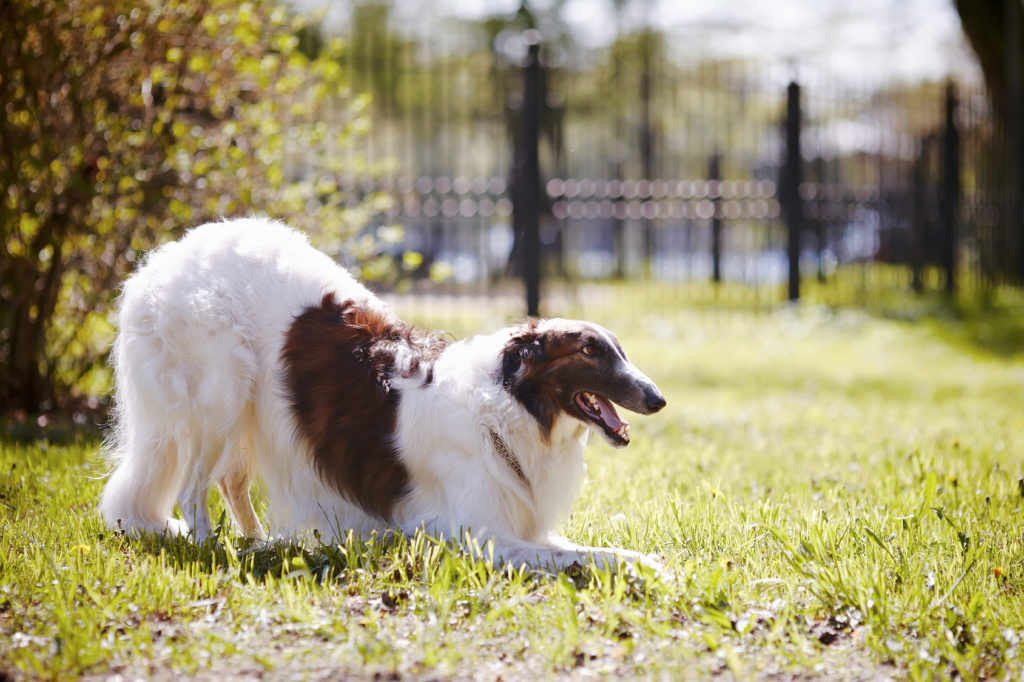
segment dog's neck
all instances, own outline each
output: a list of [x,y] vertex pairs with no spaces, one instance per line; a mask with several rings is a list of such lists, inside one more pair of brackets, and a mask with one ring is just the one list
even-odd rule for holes
[[530,489],[530,482],[518,460],[502,437],[491,427],[489,432],[495,451],[502,457],[528,490]]
[[504,423],[495,431],[522,470],[523,476],[519,477],[497,446],[493,446],[497,457],[501,458],[500,465],[511,474],[508,478],[522,482],[515,495],[521,506],[520,521],[524,535],[534,535],[541,539],[568,515],[585,473],[583,453],[587,428],[568,417],[558,420],[546,439],[541,437],[541,430],[531,415],[517,404],[520,415]]
[[465,429],[482,433],[485,439],[484,453],[467,441],[461,442],[474,449],[473,456],[492,457],[491,471],[505,481],[502,490],[519,510],[510,521],[519,537],[540,536],[549,532],[569,511],[585,472],[582,455],[587,428],[567,415],[557,418],[551,429],[544,432],[536,418],[501,384],[501,350],[509,335],[500,333],[475,337],[451,345],[442,353],[434,367],[432,390],[451,395],[452,399],[429,399],[425,405],[424,418],[434,407],[449,411],[426,419],[428,423],[436,423],[451,416],[450,405],[460,403],[468,409]]

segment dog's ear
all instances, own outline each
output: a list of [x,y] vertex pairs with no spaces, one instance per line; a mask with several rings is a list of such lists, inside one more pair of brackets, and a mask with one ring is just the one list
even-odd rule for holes
[[502,366],[502,382],[508,388],[514,381],[521,368],[543,361],[546,355],[542,337],[536,331],[536,322],[530,321],[520,330],[514,333],[503,349]]
[[535,334],[531,334],[529,338],[521,339],[517,345],[516,352],[518,356],[524,364],[529,364],[538,361],[542,361],[546,354],[542,338]]
[[543,373],[544,364],[548,357],[545,335],[537,331],[537,321],[529,320],[520,327],[515,329],[503,348],[502,357],[502,375],[501,380],[504,388],[512,394],[538,422],[545,437],[550,430],[555,409],[542,392],[538,392],[533,379]]

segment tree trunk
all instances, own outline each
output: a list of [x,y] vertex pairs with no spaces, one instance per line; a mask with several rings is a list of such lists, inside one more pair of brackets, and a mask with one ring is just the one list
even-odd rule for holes
[[[0,415],[17,409],[35,413],[51,408],[55,393],[51,374],[46,361],[46,340],[59,294],[64,267],[61,239],[51,239],[52,255],[46,263],[39,261],[32,252],[9,263],[14,289],[17,293],[11,305],[10,316],[12,323],[4,354],[6,359],[0,393]],[[56,230],[41,226],[40,233],[47,232],[52,235]]]

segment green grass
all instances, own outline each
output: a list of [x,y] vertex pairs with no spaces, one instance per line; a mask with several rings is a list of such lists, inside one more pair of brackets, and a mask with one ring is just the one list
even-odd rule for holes
[[[577,674],[690,678],[727,673],[741,678],[810,676],[824,679],[988,677],[1020,678],[1024,673],[1024,356],[1018,338],[1021,316],[1005,313],[923,311],[916,321],[810,307],[763,312],[674,311],[668,305],[625,319],[591,308],[589,316],[615,329],[631,358],[661,386],[670,403],[662,414],[633,420],[633,446],[618,451],[595,442],[588,453],[589,479],[563,531],[578,543],[623,546],[660,555],[668,570],[664,576],[577,571],[556,576],[511,569],[497,570],[430,537],[350,539],[339,546],[254,547],[225,530],[201,548],[180,540],[128,540],[106,532],[96,513],[102,470],[96,443],[0,445],[0,669],[17,676],[229,677],[263,675],[315,678],[354,676],[541,678]],[[617,299],[603,310],[651,310]]]

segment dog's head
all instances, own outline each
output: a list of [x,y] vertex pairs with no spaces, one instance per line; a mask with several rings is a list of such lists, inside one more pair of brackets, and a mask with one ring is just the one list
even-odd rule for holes
[[514,329],[503,350],[501,372],[502,385],[536,418],[545,434],[549,433],[554,422],[560,415],[565,414],[600,432],[611,445],[619,447],[629,444],[628,423],[619,417],[614,404],[643,415],[660,411],[666,401],[656,385],[630,362],[613,334],[597,324],[559,319],[528,321]]

